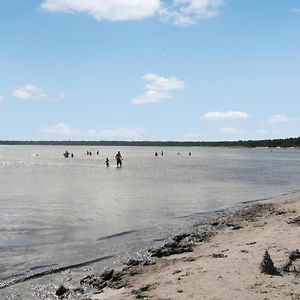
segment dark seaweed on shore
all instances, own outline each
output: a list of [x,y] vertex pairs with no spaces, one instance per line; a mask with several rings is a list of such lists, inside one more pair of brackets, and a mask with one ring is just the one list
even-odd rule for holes
[[19,278],[0,284],[0,289],[3,289],[11,286],[17,284],[25,282],[29,280],[39,278],[48,275],[57,274],[55,273],[60,273],[67,270],[79,268],[98,262],[107,259],[114,257],[112,256],[105,256],[107,257],[103,257],[96,259],[84,262],[77,264],[70,265],[62,267],[55,268],[48,270],[46,270],[42,272],[31,274],[27,276]]
[[[135,259],[129,259],[121,270],[117,271],[113,269],[106,270],[100,274],[91,274],[80,280],[80,285],[74,289],[70,289],[61,285],[56,291],[56,295],[60,298],[75,299],[78,294],[85,294],[91,288],[101,293],[105,287],[117,289],[127,286],[129,277],[134,276],[140,273],[140,266],[145,266],[155,264],[155,260],[164,257],[193,251],[193,247],[197,244],[209,241],[213,236],[223,229],[229,227],[235,230],[242,228],[241,223],[244,221],[254,221],[261,217],[266,213],[274,213],[274,208],[272,204],[256,204],[251,206],[242,208],[234,211],[230,210],[216,212],[216,215],[210,217],[203,220],[195,226],[191,228],[190,232],[183,232],[172,237],[161,246],[153,249],[149,249],[147,254],[144,259],[139,260]],[[94,260],[88,262],[54,269],[34,274],[2,284],[0,290],[15,284],[48,275],[61,272],[70,269],[79,267],[96,262],[98,260]]]
[[202,221],[198,228],[194,228],[191,232],[184,232],[176,235],[159,247],[148,250],[148,256],[141,260],[129,259],[122,269],[120,271],[116,271],[113,269],[109,269],[100,274],[92,274],[87,276],[80,281],[80,284],[84,286],[89,286],[97,290],[97,292],[101,292],[107,287],[117,289],[127,286],[129,277],[137,275],[141,272],[139,267],[155,264],[155,260],[164,257],[171,256],[177,254],[181,254],[193,251],[193,247],[197,244],[207,242],[222,229],[231,227],[233,231],[243,227],[239,224],[243,221],[254,221],[258,218],[263,216],[267,212],[274,213],[274,209],[272,204],[257,204],[243,208],[233,212],[219,212],[216,217],[208,218],[206,222]]

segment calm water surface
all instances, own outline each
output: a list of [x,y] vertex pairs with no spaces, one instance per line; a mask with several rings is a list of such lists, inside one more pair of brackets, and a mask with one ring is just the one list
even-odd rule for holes
[[[137,254],[154,243],[193,225],[200,216],[204,216],[212,211],[232,207],[243,202],[274,198],[286,193],[290,193],[299,189],[300,175],[300,149],[242,149],[194,147],[190,148],[128,147],[72,147],[50,146],[0,146],[0,283],[48,269],[75,264],[112,255],[111,258],[89,266],[92,270],[117,263],[133,253]],[[33,282],[24,284],[22,293],[16,286],[8,289],[0,290],[3,299],[37,299],[41,296]],[[115,153],[120,150],[124,159],[122,168],[116,168]],[[58,274],[56,279],[44,279],[39,282],[39,289],[49,281],[61,280]],[[74,158],[64,158],[62,154],[67,149],[74,154]],[[107,156],[111,161],[111,165],[108,169],[104,163]],[[88,157],[85,152],[92,149],[93,155]],[[77,270],[78,276],[88,269]],[[158,157],[153,156],[155,151],[159,153]],[[192,157],[188,156],[188,151],[192,151]],[[165,156],[159,155],[162,149]],[[101,151],[99,155],[95,155],[97,150]],[[68,273],[60,276],[72,276]]]

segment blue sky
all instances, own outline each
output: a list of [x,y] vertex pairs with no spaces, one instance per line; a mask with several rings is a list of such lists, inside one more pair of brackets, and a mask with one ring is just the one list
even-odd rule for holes
[[0,0],[0,140],[23,140],[227,140],[281,138],[299,136],[300,116],[300,0],[115,0]]

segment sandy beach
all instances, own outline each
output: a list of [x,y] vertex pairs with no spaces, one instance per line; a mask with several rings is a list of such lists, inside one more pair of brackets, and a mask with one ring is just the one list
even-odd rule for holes
[[[103,275],[92,275],[92,282],[89,277],[85,283],[96,282],[101,287],[97,293],[84,295],[83,299],[221,299],[300,299],[300,259],[289,260],[289,255],[295,250],[300,248],[300,195],[281,199],[274,204],[261,204],[242,209],[223,219],[216,221],[211,225],[215,228],[213,236],[206,238],[201,242],[193,243],[193,251],[161,258],[155,258],[145,265],[132,262],[119,273],[107,270],[108,277],[103,280]],[[274,275],[262,273],[260,268],[263,257],[267,249],[278,273]],[[192,238],[188,236],[178,242],[185,243]],[[97,278],[102,280],[102,285],[97,282]],[[112,280],[117,284],[111,285]],[[165,248],[159,249],[162,253]],[[172,248],[176,246],[168,245]]]

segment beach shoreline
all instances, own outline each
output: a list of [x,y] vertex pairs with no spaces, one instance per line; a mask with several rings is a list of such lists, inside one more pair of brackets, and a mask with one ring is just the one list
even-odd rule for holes
[[[92,269],[82,278],[83,274],[70,282],[64,280],[61,286],[49,282],[49,288],[47,292],[51,299],[97,300],[102,299],[118,300],[123,299],[259,299],[300,299],[300,259],[296,259],[289,264],[289,256],[291,252],[300,248],[300,192],[294,192],[274,199],[247,202],[228,209],[216,211],[203,219],[188,230],[171,237],[158,247],[149,249],[146,255],[130,259],[121,266],[112,269],[108,267],[97,273]],[[261,273],[260,265],[267,249],[273,260],[278,273],[270,275]]]
[[[284,270],[289,261],[289,256],[292,251],[299,249],[300,227],[298,221],[300,214],[300,195],[296,194],[287,196],[272,202],[253,204],[232,212],[228,215],[211,221],[211,230],[195,233],[182,233],[172,239],[163,246],[149,252],[151,257],[141,261],[131,260],[120,270],[106,270],[101,274],[91,274],[81,281],[82,289],[65,291],[60,298],[72,299],[72,294],[82,299],[108,299],[112,300],[127,299],[273,299],[300,299],[300,259],[292,261],[289,267]],[[277,275],[269,275],[261,272],[260,265],[267,249],[278,271]],[[92,286],[94,290],[86,292],[85,286]]]

